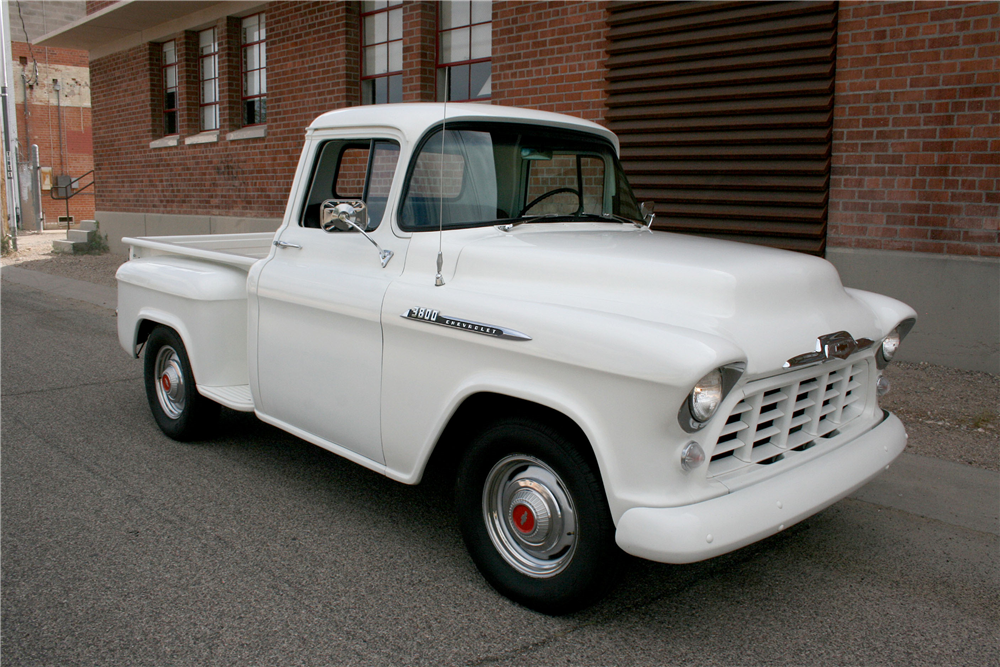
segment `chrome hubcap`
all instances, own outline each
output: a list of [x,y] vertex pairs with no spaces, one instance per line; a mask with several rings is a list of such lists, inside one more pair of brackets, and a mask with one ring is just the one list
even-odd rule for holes
[[520,572],[531,577],[544,578],[556,575],[567,567],[575,552],[577,526],[575,512],[571,496],[559,476],[546,464],[531,456],[516,454],[504,458],[494,466],[487,476],[483,493],[483,510],[488,532],[495,547],[506,562]]
[[158,352],[155,364],[156,392],[159,403],[165,414],[172,419],[179,418],[185,406],[185,384],[184,377],[181,371],[180,360],[175,350],[169,346],[163,346]]

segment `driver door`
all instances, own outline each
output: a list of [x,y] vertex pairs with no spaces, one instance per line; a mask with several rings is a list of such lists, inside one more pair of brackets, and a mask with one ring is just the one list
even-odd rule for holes
[[357,230],[322,229],[319,210],[325,200],[364,200],[368,210],[367,231],[384,247],[405,242],[394,237],[385,214],[398,162],[399,146],[395,141],[376,139],[329,140],[317,148],[308,192],[297,220],[288,224],[277,238],[275,254],[262,268],[256,283],[258,343],[256,363],[262,418],[345,456],[348,451],[376,464],[383,464],[380,425],[382,342],[380,315],[383,294],[402,269],[403,247],[396,247],[397,257],[383,268],[376,247]]

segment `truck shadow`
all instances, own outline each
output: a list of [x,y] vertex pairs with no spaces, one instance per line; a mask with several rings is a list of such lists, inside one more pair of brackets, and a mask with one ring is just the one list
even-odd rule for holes
[[[452,480],[447,469],[432,468],[418,486],[403,485],[259,421],[254,415],[223,410],[216,436],[200,443],[239,464],[265,470],[316,502],[336,509],[337,516],[377,530],[391,530],[417,563],[428,559],[439,573],[442,568],[467,584],[471,576],[483,593],[528,614],[534,614],[497,595],[480,579],[464,548],[454,515]],[[686,565],[659,564],[624,555],[617,572],[608,574],[618,581],[607,598],[590,608],[566,618],[578,622],[617,622],[626,617],[659,616],[669,610],[670,615],[696,622],[704,616],[732,616],[735,595],[765,596],[774,581],[803,576],[803,571],[816,566],[814,524],[830,522],[828,511],[759,543],[708,561]],[[847,557],[852,545],[840,545]],[[783,564],[787,571],[776,573],[776,565]],[[709,590],[718,600],[703,597]],[[799,585],[790,584],[790,589],[802,591]]]

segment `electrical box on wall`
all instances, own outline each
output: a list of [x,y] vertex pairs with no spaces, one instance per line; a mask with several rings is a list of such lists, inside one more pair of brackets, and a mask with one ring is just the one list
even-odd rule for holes
[[54,196],[61,199],[68,198],[73,195],[73,180],[71,176],[65,175],[56,175],[56,180]]

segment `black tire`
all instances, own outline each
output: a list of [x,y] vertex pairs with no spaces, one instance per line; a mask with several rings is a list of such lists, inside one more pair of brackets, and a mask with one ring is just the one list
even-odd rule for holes
[[460,526],[468,551],[481,573],[498,592],[531,609],[551,615],[570,613],[595,602],[609,590],[614,581],[619,551],[614,541],[614,527],[602,485],[591,466],[574,443],[549,426],[527,418],[513,417],[494,422],[473,440],[460,465],[456,485],[456,503]]
[[144,375],[146,395],[155,420],[162,431],[171,438],[180,441],[191,441],[203,435],[218,416],[220,406],[199,394],[195,385],[195,380],[184,344],[176,332],[165,326],[157,326],[151,333],[146,343],[144,361]]

